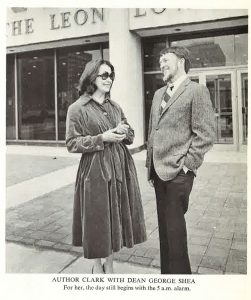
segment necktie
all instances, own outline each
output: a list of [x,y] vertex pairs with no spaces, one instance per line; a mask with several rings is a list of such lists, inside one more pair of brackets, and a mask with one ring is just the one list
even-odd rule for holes
[[167,90],[164,94],[161,102],[160,113],[161,114],[165,107],[167,103],[171,97],[168,93],[168,90],[172,91],[172,90],[174,86],[171,84],[170,84],[167,89]]

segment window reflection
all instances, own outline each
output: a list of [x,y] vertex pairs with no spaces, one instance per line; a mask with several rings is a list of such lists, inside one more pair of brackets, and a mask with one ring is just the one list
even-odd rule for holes
[[109,49],[108,48],[104,48],[103,51],[103,58],[104,60],[108,60],[109,62]]
[[[224,66],[243,65],[247,65],[248,61],[248,34],[243,33],[241,34],[223,35],[219,36],[203,37],[187,39],[182,39],[176,40],[172,37],[171,46],[182,46],[187,48],[190,52],[191,68],[202,68]],[[143,42],[144,56],[144,71],[159,71],[159,55],[161,50],[166,47],[165,37],[163,37],[161,41],[148,40]]]
[[14,73],[14,56],[7,55],[6,66],[6,138],[9,139],[14,139],[16,138],[15,131],[15,94]]
[[54,78],[54,68],[53,51],[37,51],[20,55],[17,60],[18,66],[18,84],[19,116],[19,125],[20,139],[37,140],[55,140],[55,123]]
[[186,40],[174,41],[171,44],[171,46],[183,46],[187,48],[190,52],[191,67],[194,68],[215,67],[220,66],[230,66],[243,64],[247,64],[247,34],[240,34],[238,35],[225,35],[212,37],[198,38]]
[[247,65],[248,63],[248,34],[238,34],[240,35],[235,35],[235,64],[238,65]]

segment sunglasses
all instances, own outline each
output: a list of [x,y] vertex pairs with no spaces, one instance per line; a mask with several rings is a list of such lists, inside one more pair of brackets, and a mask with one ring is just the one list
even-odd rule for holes
[[102,80],[106,80],[108,77],[113,81],[115,77],[115,73],[113,72],[110,73],[110,74],[107,72],[102,73],[104,74],[97,75],[97,77],[101,77]]

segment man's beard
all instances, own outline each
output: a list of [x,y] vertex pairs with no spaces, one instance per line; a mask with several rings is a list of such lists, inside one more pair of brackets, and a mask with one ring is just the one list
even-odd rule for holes
[[[174,67],[170,69],[169,67],[167,71],[168,72],[163,72],[163,80],[166,84],[170,82],[172,82],[173,78],[175,77],[178,72],[178,68],[177,65],[175,66]],[[165,75],[166,74],[168,75]]]
[[163,75],[163,81],[166,83],[170,82],[171,78],[172,80],[172,75],[169,73],[167,76]]
[[[173,76],[173,74],[168,71],[169,72],[164,72],[163,75],[163,81],[166,83],[170,82],[172,80]],[[166,75],[164,74],[167,73]]]

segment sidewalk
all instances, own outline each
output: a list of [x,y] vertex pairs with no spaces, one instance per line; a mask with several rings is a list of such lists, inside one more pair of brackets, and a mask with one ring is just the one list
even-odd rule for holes
[[[26,246],[15,243],[7,243],[6,248],[6,273],[50,273],[73,274],[91,274],[93,264],[92,261],[67,251],[60,251],[40,248],[42,247]],[[117,274],[157,274],[159,273],[158,269],[143,266],[136,264],[132,264],[125,262],[114,261],[114,272]]]
[[[77,166],[80,156],[68,154],[65,148],[18,146],[8,146],[6,163],[7,173],[6,181],[7,185],[6,196],[6,225],[7,257],[15,247],[14,243],[31,246],[25,252],[41,250],[50,253],[66,255],[66,260],[62,269],[58,268],[55,272],[60,272],[64,269],[71,273],[76,272],[77,265],[91,263],[81,258],[82,248],[71,246],[71,231],[73,192]],[[193,274],[246,274],[247,249],[246,240],[247,207],[246,182],[246,154],[233,152],[212,152],[205,157],[205,162],[198,172],[190,199],[189,209],[186,215],[188,234],[188,245]],[[145,156],[145,150],[134,155],[142,195],[148,238],[146,242],[131,249],[124,248],[120,252],[115,254],[116,266],[120,273],[128,272],[137,273],[143,266],[144,272],[159,273],[159,246],[156,209],[154,191],[146,181]],[[12,259],[9,259],[9,272],[11,272]],[[35,269],[30,265],[31,270]]]

